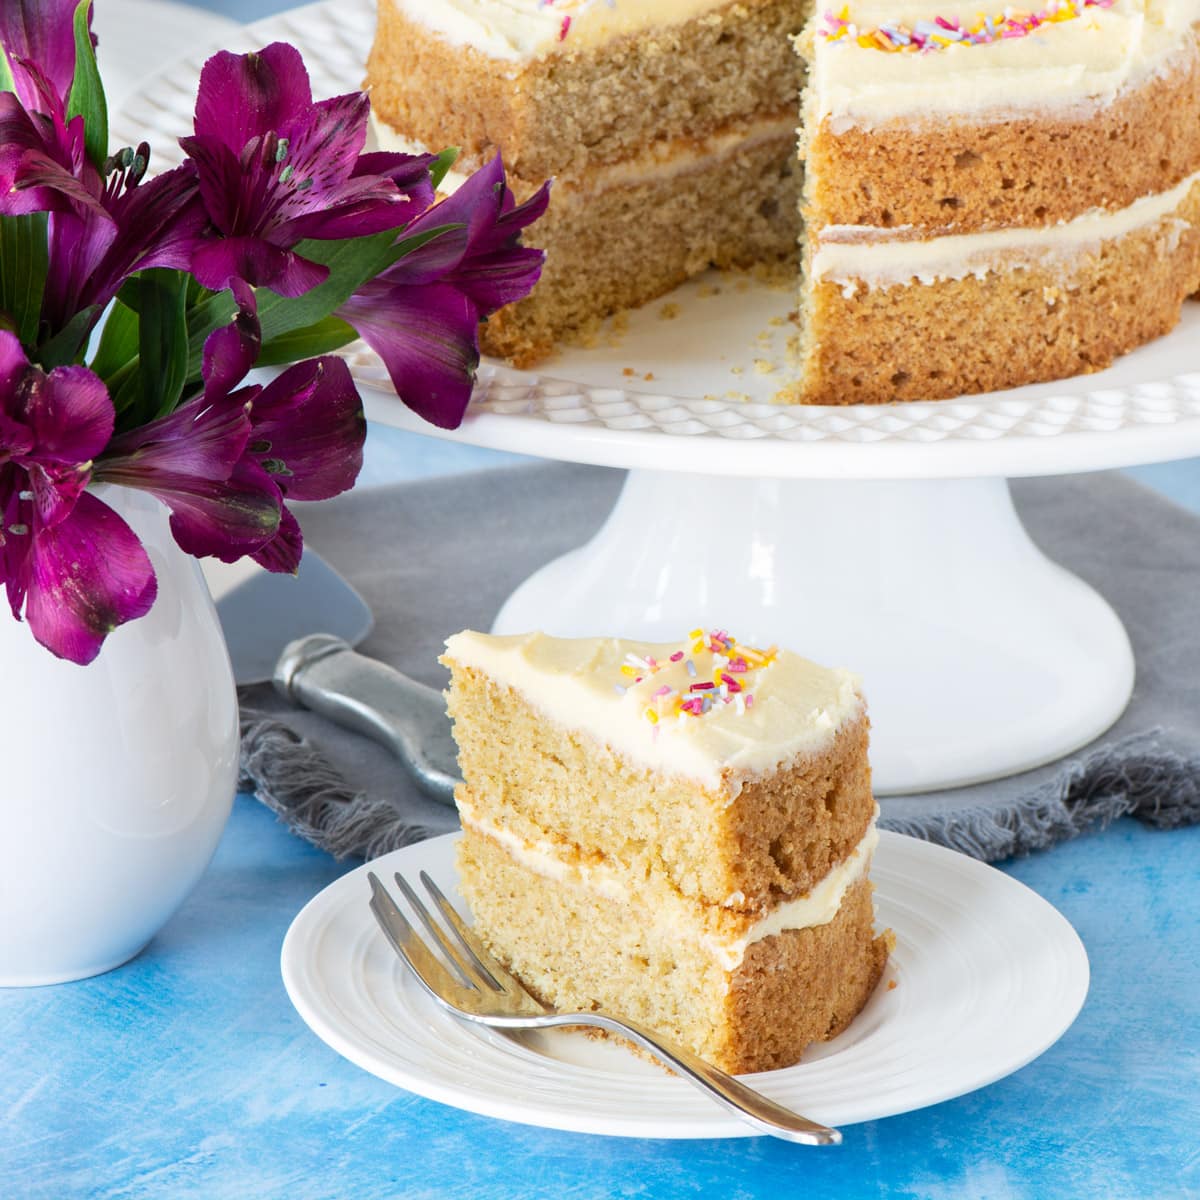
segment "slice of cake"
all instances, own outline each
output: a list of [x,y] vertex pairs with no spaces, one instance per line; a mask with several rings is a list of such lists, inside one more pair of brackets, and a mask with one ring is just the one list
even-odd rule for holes
[[443,661],[452,669],[449,703],[464,781],[456,796],[464,831],[459,851],[460,887],[485,942],[542,1000],[564,1009],[604,1009],[648,1024],[731,1072],[759,1071],[794,1064],[809,1043],[834,1037],[858,1014],[881,976],[889,937],[876,934],[868,868],[877,837],[867,755],[868,719],[853,675],[820,667],[793,654],[744,646],[723,632],[695,633],[683,643],[664,645],[608,639],[558,639],[539,634],[499,638],[466,631],[449,639]]

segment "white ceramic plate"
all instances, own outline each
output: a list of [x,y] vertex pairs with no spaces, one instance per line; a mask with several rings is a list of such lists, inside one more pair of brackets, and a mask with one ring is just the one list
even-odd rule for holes
[[[761,1091],[817,1120],[840,1127],[916,1109],[977,1089],[1020,1068],[1052,1045],[1073,1022],[1088,991],[1089,970],[1085,949],[1067,921],[1038,895],[999,871],[946,849],[884,832],[873,868],[879,920],[895,930],[897,945],[885,978],[864,1010],[842,1037],[812,1050],[798,1066],[751,1077]],[[566,1031],[512,1039],[450,1017],[425,996],[384,941],[368,908],[368,866],[390,884],[392,871],[427,872],[455,899],[454,834],[401,849],[347,874],[320,893],[298,914],[283,943],[281,966],[285,986],[301,1018],[333,1049],[372,1074],[422,1096],[483,1115],[571,1131],[643,1137],[682,1138],[751,1136],[752,1131],[688,1085],[618,1047]]]

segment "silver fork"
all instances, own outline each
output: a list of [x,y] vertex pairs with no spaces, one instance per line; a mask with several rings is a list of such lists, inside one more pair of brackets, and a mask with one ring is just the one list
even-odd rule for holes
[[446,925],[440,925],[404,877],[397,871],[394,881],[458,978],[451,974],[415,930],[374,872],[367,873],[372,889],[370,906],[389,943],[436,1002],[464,1019],[502,1029],[531,1029],[587,1025],[616,1033],[642,1046],[678,1075],[692,1083],[764,1134],[807,1145],[840,1144],[841,1133],[804,1117],[776,1103],[645,1026],[598,1011],[560,1012],[537,1001],[487,950],[424,870],[419,878]]

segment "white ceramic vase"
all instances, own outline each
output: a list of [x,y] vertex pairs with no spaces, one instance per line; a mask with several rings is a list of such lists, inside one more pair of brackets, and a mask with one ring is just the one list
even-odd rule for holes
[[167,512],[152,496],[110,487],[100,494],[142,537],[158,578],[158,595],[150,613],[110,634],[97,659],[86,668],[57,659],[35,642],[27,626],[0,612],[0,949],[0,987],[48,984],[95,975],[120,965],[138,953],[176,910],[209,863],[228,817],[236,784],[238,729],[234,681],[217,616],[195,560],[180,551],[170,536]]

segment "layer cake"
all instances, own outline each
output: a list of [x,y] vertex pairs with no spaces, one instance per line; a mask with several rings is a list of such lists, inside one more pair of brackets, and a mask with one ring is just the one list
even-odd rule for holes
[[460,887],[485,942],[542,999],[564,1009],[602,1008],[649,1024],[728,1071],[754,1071],[789,1065],[812,1043],[842,1031],[871,996],[887,957],[887,935],[876,934],[868,871],[877,836],[867,757],[868,719],[855,679],[847,672],[826,670],[788,652],[756,651],[719,632],[697,633],[681,644],[460,633],[448,640],[444,661],[452,671],[449,703],[464,781],[456,795],[464,832],[459,851]]
[[1042,9],[984,8],[957,0],[865,0],[833,12],[794,0],[379,0],[379,28],[367,75],[382,140],[427,146],[459,145],[467,168],[502,150],[519,197],[554,175],[552,207],[530,239],[547,250],[546,272],[532,297],[494,317],[482,334],[486,350],[530,366],[597,318],[653,299],[706,267],[790,263],[800,268],[798,357],[779,399],[822,404],[873,403],[950,397],[1094,371],[1175,325],[1185,297],[1200,288],[1200,0],[1052,0]]

